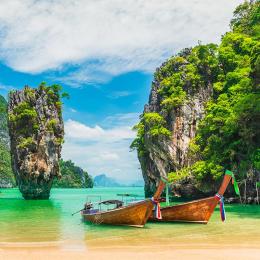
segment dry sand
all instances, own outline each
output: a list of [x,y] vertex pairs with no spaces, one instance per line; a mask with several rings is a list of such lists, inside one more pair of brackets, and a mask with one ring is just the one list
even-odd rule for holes
[[192,244],[188,245],[184,244],[180,245],[169,245],[162,244],[162,245],[136,246],[121,246],[109,248],[100,246],[91,248],[85,248],[80,245],[58,244],[49,245],[48,243],[38,244],[30,244],[32,243],[25,244],[21,243],[19,244],[0,244],[0,260],[19,259],[17,260],[45,259],[49,260],[54,259],[88,259],[99,260],[107,259],[112,260],[116,259],[125,260],[131,259],[132,260],[139,259],[143,260],[172,259],[176,260],[183,259],[183,260],[187,259],[198,260],[196,259],[228,260],[232,259],[239,260],[260,260],[260,246],[253,245],[255,246],[224,245],[221,249],[211,244],[207,245],[200,245]]

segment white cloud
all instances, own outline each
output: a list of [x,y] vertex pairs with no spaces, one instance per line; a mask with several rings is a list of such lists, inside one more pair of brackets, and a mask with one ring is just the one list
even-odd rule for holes
[[107,96],[112,99],[116,99],[124,97],[130,96],[134,94],[134,92],[126,91],[116,91],[112,92]]
[[131,113],[127,114],[120,114],[109,118],[107,122],[121,122],[118,125],[115,123],[114,126],[106,129],[99,126],[91,127],[76,121],[70,120],[65,121],[65,143],[62,150],[62,157],[67,160],[70,159],[80,166],[87,170],[91,175],[95,176],[99,174],[104,173],[111,177],[128,182],[138,180],[142,178],[141,175],[139,163],[135,152],[130,152],[129,147],[135,135],[135,134],[131,129],[131,124],[123,124],[127,118],[133,118],[136,113]]
[[41,0],[37,1],[31,0],[1,0],[0,11],[0,59],[15,70],[32,73],[37,73],[49,70],[60,70],[69,64],[73,64],[77,69],[69,74],[60,77],[72,85],[78,83],[109,80],[111,76],[130,71],[140,70],[145,72],[154,70],[165,58],[184,47],[196,44],[199,39],[204,43],[218,41],[221,35],[228,29],[228,25],[234,9],[243,0],[221,0],[217,1],[209,0],[166,0],[162,1],[154,0],[99,0],[95,1],[87,0]]
[[123,126],[106,130],[97,125],[94,127],[90,127],[86,125],[76,121],[69,119],[69,120],[65,122],[65,132],[67,137],[69,138],[76,139],[80,139],[86,141],[102,140],[109,141],[116,141],[124,139],[134,138],[135,134],[132,130],[130,126]]
[[126,126],[124,125],[130,126],[131,129],[139,120],[140,113],[119,113],[112,116],[109,116],[104,119],[103,124],[110,127],[114,126],[118,127],[119,126]]

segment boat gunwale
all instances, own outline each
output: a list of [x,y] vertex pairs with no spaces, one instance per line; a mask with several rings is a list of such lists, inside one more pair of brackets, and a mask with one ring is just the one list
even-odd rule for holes
[[146,202],[147,202],[151,201],[152,203],[151,199],[145,199],[145,200],[137,202],[138,203],[134,203],[130,205],[122,206],[124,207],[115,208],[110,210],[106,210],[105,212],[105,210],[96,212],[91,214],[85,213],[84,214],[84,210],[81,211],[81,215],[84,216],[91,216],[98,215],[102,214],[103,215],[105,214],[114,212],[118,210],[121,210],[137,206],[137,205],[142,204]]
[[171,223],[175,222],[182,223],[193,223],[202,224],[206,224],[209,222],[207,221],[199,221],[193,220],[195,221],[189,220],[168,220],[166,221],[162,219],[153,219],[148,221],[150,222],[159,223],[157,222],[164,223]]
[[211,196],[211,197],[204,198],[190,201],[189,202],[185,202],[180,204],[177,204],[169,206],[165,206],[161,207],[161,211],[162,210],[174,207],[183,206],[198,202],[200,202],[211,199],[215,199],[215,196]]

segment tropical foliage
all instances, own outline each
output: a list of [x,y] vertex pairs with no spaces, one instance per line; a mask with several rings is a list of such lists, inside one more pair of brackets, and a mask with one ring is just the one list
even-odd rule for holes
[[7,117],[7,103],[5,99],[0,94],[0,187],[3,186],[3,187],[14,186],[15,184],[14,176],[12,171],[11,164],[11,159],[10,152],[8,146],[8,138]]
[[93,181],[91,176],[85,171],[79,167],[74,164],[71,160],[65,161],[61,159],[59,163],[60,165],[61,178],[59,179],[55,179],[53,185],[53,187],[62,188],[92,188],[93,186]]
[[[8,117],[9,119],[9,124],[16,130],[16,134],[19,138],[19,142],[18,147],[22,149],[34,144],[32,134],[37,134],[40,127],[40,123],[38,121],[37,113],[34,102],[35,102],[36,89],[33,89],[27,86],[24,88],[25,100],[14,107],[13,111],[9,113]],[[52,105],[54,104],[58,111],[59,117],[61,117],[62,105],[61,99],[70,97],[68,94],[62,91],[62,86],[55,84],[48,87],[44,81],[39,85],[38,89],[40,92],[44,92],[46,96],[48,105]],[[45,124],[48,131],[53,132],[56,137],[56,130],[58,131],[57,127],[58,123],[55,119],[43,119]],[[56,143],[63,143],[63,139],[55,138]]]
[[[260,87],[259,83],[260,53],[259,32],[260,18],[260,2],[252,3],[245,2],[236,9],[234,18],[231,23],[232,31],[227,33],[223,37],[216,56],[218,61],[218,72],[217,77],[213,78],[213,97],[208,103],[206,107],[206,115],[200,123],[195,141],[200,159],[191,168],[191,173],[198,179],[210,177],[217,179],[221,176],[224,168],[233,168],[240,174],[240,178],[243,179],[248,171],[255,169],[260,170],[259,166],[260,148]],[[194,155],[198,158],[198,154]]]
[[5,187],[14,186],[15,184],[15,182],[13,172],[11,166],[11,158],[9,149],[0,141],[0,188],[1,186]]
[[171,136],[171,132],[165,127],[166,123],[166,120],[159,114],[154,112],[152,113],[145,113],[143,114],[139,123],[132,128],[137,131],[137,136],[132,143],[130,147],[132,149],[137,149],[138,153],[141,157],[145,152],[145,148],[144,135],[146,133],[149,137],[154,138],[168,138]]

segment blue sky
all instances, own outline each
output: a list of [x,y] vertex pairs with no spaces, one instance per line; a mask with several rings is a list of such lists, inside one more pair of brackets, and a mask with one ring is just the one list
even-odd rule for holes
[[136,123],[145,103],[147,103],[154,70],[169,57],[185,47],[194,46],[199,40],[203,43],[219,42],[220,36],[229,29],[229,24],[234,8],[243,1],[237,0],[228,1],[222,0],[217,1],[209,0],[166,0],[162,1],[152,0],[102,0],[96,1],[84,0],[47,0],[43,1],[23,0],[2,0],[0,7],[0,94],[6,96],[11,89],[21,89],[25,84],[34,87],[44,80],[47,84],[60,83],[71,98],[64,103],[65,141],[61,155],[66,159],[71,159],[94,176],[103,173],[122,181],[129,182],[142,179],[138,161],[134,152],[129,153],[129,146],[135,135],[131,128]]

